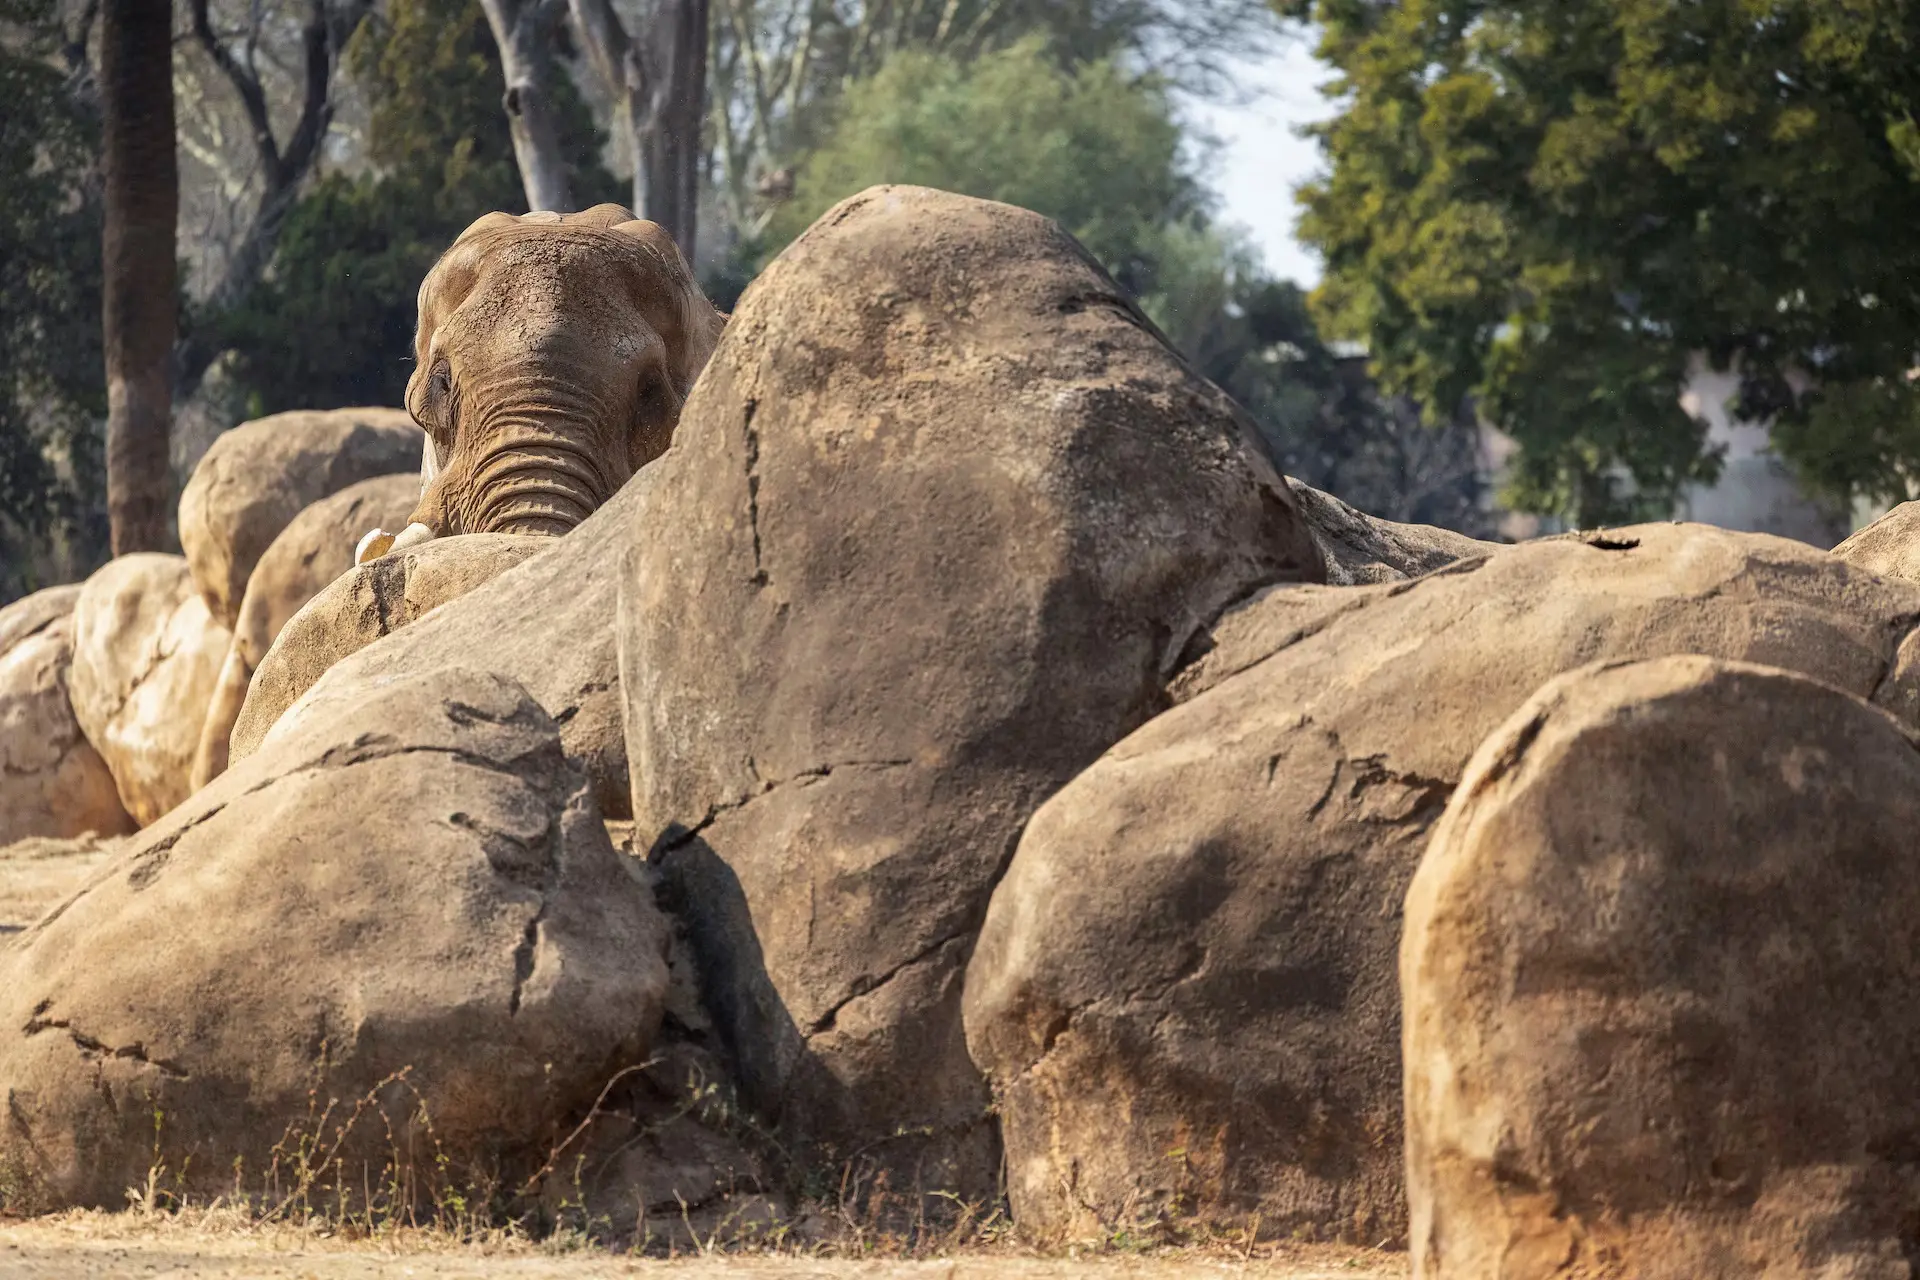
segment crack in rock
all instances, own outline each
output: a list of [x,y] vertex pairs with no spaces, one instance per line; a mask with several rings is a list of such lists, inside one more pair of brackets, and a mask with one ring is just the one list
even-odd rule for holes
[[[723,816],[744,808],[774,792],[790,785],[811,785],[829,778],[838,770],[865,768],[881,769],[911,766],[915,762],[907,758],[841,761],[805,769],[787,778],[773,781],[761,779],[757,789],[739,797],[710,805],[702,817],[690,827],[677,823],[669,823],[649,849],[646,859],[651,865],[689,844]],[[749,768],[758,776],[757,768],[749,760]]]
[[754,572],[750,580],[757,588],[768,585],[769,577],[763,563],[763,552],[759,520],[758,496],[760,481],[757,471],[760,449],[759,437],[753,423],[757,408],[757,399],[748,399],[744,404],[743,425],[748,495],[748,510],[754,562]]
[[190,1078],[187,1071],[172,1061],[151,1055],[143,1044],[137,1042],[123,1046],[111,1046],[74,1028],[68,1020],[42,1017],[51,1005],[51,1001],[43,1001],[21,1030],[24,1035],[30,1037],[56,1030],[63,1031],[83,1056],[89,1058],[113,1058],[132,1061],[156,1070],[169,1077],[184,1080]]
[[961,929],[940,938],[914,955],[893,966],[880,975],[872,977],[863,976],[855,980],[849,993],[832,1006],[802,1033],[805,1039],[834,1030],[839,1013],[852,1002],[881,988],[908,969],[923,963],[954,941],[972,936],[978,931],[976,926]]
[[552,815],[544,844],[546,854],[544,873],[537,889],[540,901],[538,907],[528,921],[512,955],[514,974],[508,1004],[509,1017],[516,1016],[522,1004],[524,985],[533,974],[540,931],[559,880],[565,855],[564,834],[566,810],[562,809]]

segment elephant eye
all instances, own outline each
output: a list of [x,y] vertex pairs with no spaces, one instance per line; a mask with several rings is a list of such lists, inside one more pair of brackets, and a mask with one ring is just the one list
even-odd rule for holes
[[449,425],[448,419],[451,395],[451,375],[449,367],[443,359],[430,372],[426,390],[426,408],[433,427],[438,431],[445,431]]

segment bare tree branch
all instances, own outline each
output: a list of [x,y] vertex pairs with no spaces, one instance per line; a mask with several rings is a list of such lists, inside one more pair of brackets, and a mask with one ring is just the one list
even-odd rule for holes
[[[302,36],[303,91],[299,116],[284,146],[275,136],[266,91],[259,76],[257,58],[263,14],[259,0],[251,0],[248,26],[238,52],[214,29],[209,0],[190,0],[191,25],[196,41],[227,80],[242,105],[260,168],[263,189],[246,229],[206,302],[213,311],[232,308],[259,282],[273,256],[282,224],[298,197],[300,187],[316,165],[332,118],[336,72],[344,45],[373,6],[369,0],[309,0]],[[219,352],[203,331],[188,333],[175,349],[175,398],[190,396]]]

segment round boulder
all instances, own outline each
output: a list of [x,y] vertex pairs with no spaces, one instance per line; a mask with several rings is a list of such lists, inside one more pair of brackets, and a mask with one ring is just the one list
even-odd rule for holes
[[1758,1275],[1885,1280],[1911,1276],[1920,1210],[1920,1170],[1913,1157],[1920,1110],[1912,1073],[1920,1043],[1920,741],[1890,716],[1837,689],[1779,669],[1677,658],[1579,671],[1544,687],[1478,748],[1408,893],[1401,970],[1405,1007],[1407,1154],[1414,1274],[1424,1280],[1625,1275],[1653,1280],[1744,1280]]
[[353,567],[354,548],[368,528],[404,524],[418,500],[419,479],[411,473],[396,473],[357,483],[308,505],[274,538],[248,578],[236,626],[202,732],[193,768],[193,787],[203,786],[227,767],[230,736],[248,692],[252,676],[287,621],[326,586]]
[[64,839],[91,833],[110,837],[133,829],[106,763],[83,734],[74,715],[69,692],[69,673],[73,656],[73,609],[81,589],[75,585],[42,590],[0,609],[0,847],[33,837]]
[[1404,1237],[1397,961],[1402,899],[1435,822],[1478,743],[1549,678],[1595,660],[1701,653],[1792,668],[1863,697],[1911,688],[1895,656],[1920,614],[1920,587],[1884,581],[1797,541],[1696,526],[1663,524],[1515,546],[1388,586],[1278,588],[1221,618],[1203,655],[1174,682],[1180,703],[1113,748],[1036,813],[992,899],[966,981],[967,1044],[997,1087],[1013,1212],[1026,1231],[1044,1237],[1094,1235],[1132,1218],[1193,1217],[1224,1227],[1336,1235],[1373,1245]]
[[[552,550],[560,544],[553,536],[490,533],[443,536],[353,567],[330,582],[291,617],[259,661],[236,717],[231,746],[235,758],[243,758],[258,748],[285,713],[335,665],[382,638],[423,618],[427,613],[487,583],[535,554]],[[498,619],[483,644],[498,646],[507,619]],[[464,645],[442,651],[441,661],[459,661]],[[353,682],[342,680],[334,686],[343,689]],[[383,672],[399,667],[380,664]]]
[[68,683],[74,717],[110,771],[125,809],[141,827],[151,823],[190,795],[193,759],[215,684],[231,638],[227,629],[211,617],[182,556],[140,552],[111,560],[86,581],[74,607],[74,654]]
[[1265,584],[1318,580],[1325,570],[1293,495],[1268,462],[1242,412],[1176,354],[1129,298],[1057,224],[1022,209],[920,188],[878,187],[840,203],[778,257],[747,291],[683,412],[672,450],[641,472],[622,579],[618,636],[636,826],[683,902],[708,991],[753,1105],[796,1147],[831,1165],[859,1154],[954,1191],[990,1186],[997,1166],[985,1088],[959,1033],[959,982],[989,895],[1029,814],[1053,791],[1166,703],[1165,683],[1189,645],[1224,608]]
[[51,623],[71,616],[82,586],[74,583],[45,588],[0,607],[0,654],[5,654],[22,640],[41,631]]
[[666,996],[668,931],[647,887],[614,850],[582,774],[564,759],[555,724],[517,685],[483,672],[451,667],[421,676],[396,676],[239,765],[121,848],[79,894],[0,950],[0,1072],[9,1105],[0,1154],[21,1204],[119,1206],[157,1163],[190,1194],[266,1195],[311,1178],[310,1197],[359,1209],[366,1189],[411,1188],[419,1198],[521,1186],[619,1073],[645,1062]]
[[262,554],[295,516],[316,500],[374,476],[405,472],[420,473],[425,435],[403,409],[351,408],[334,410],[287,412],[245,423],[220,435],[200,460],[183,489],[179,506],[179,536],[197,587],[216,621],[229,630],[235,627],[249,577]]

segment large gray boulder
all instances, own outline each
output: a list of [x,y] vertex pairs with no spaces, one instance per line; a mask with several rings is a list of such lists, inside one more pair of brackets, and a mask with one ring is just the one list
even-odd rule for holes
[[179,536],[197,587],[214,618],[229,632],[236,626],[248,579],[260,557],[294,517],[316,500],[374,476],[420,471],[425,435],[403,409],[349,408],[323,411],[291,411],[244,423],[220,435],[199,461],[182,492],[179,507]]
[[[496,578],[518,564],[557,545],[551,535],[471,534],[438,538],[347,569],[291,617],[253,673],[230,740],[236,759],[256,750],[283,717],[330,669],[363,649]],[[437,651],[423,652],[407,669],[426,669],[451,662],[487,663],[513,647],[529,623],[538,628],[538,617],[517,615],[511,628],[500,618],[484,640],[477,636]],[[369,670],[379,672],[409,661],[392,654]],[[330,687],[335,690],[352,689],[358,678],[346,673]]]
[[45,589],[0,608],[0,847],[33,837],[73,838],[90,832],[109,837],[132,829],[132,821],[121,804],[111,771],[82,732],[73,712],[68,685],[73,652],[73,609],[81,588],[75,585]]
[[1909,729],[1844,691],[1778,669],[1677,658],[1577,671],[1544,687],[1477,749],[1408,893],[1401,970],[1405,1014],[1407,1153],[1414,1275],[1425,1280],[1623,1275],[1654,1280],[1725,1280],[1796,1276],[1891,1280],[1912,1275],[1920,1177],[1911,1153],[1920,1113],[1912,1072],[1920,1049],[1920,744]]
[[0,1132],[0,1161],[34,1206],[118,1205],[158,1161],[191,1192],[267,1192],[277,1145],[284,1193],[301,1150],[318,1199],[356,1201],[366,1187],[460,1188],[496,1174],[509,1189],[535,1170],[616,1073],[645,1061],[665,998],[667,930],[649,891],[614,852],[583,775],[564,758],[554,722],[510,680],[453,666],[376,683],[234,768],[126,846],[66,905],[0,947],[0,1078],[10,1113]]
[[1347,1236],[1373,1245],[1405,1232],[1396,955],[1402,898],[1435,822],[1477,745],[1548,678],[1593,661],[1694,653],[1789,667],[1851,693],[1906,705],[1915,681],[1895,657],[1920,615],[1920,587],[1878,579],[1799,542],[1697,526],[1662,524],[1512,547],[1402,583],[1363,588],[1278,588],[1221,618],[1208,651],[1175,682],[1180,703],[1114,747],[1036,813],[993,897],[966,980],[967,1043],[997,1088],[1013,1212],[1025,1230],[1046,1238],[1098,1232],[1130,1217],[1191,1216],[1237,1230],[1258,1215],[1264,1230]]
[[749,289],[684,411],[673,448],[635,480],[620,604],[620,653],[636,825],[683,902],[708,994],[753,1104],[796,1150],[829,1167],[853,1157],[917,1169],[923,1187],[989,1186],[996,1162],[983,1085],[961,1042],[960,978],[991,889],[1032,810],[1115,740],[1159,710],[1188,645],[1227,606],[1267,584],[1319,579],[1324,569],[1292,494],[1255,444],[1241,411],[1184,363],[1120,288],[1054,223],[1020,209],[918,188],[880,186],[839,204],[782,254]]
[[154,553],[138,553],[113,559],[87,579],[75,604],[73,654],[68,683],[74,717],[111,772],[124,808],[142,827],[155,821],[191,794],[193,757],[232,634],[209,614],[206,602],[195,589],[184,557]]
[[[231,737],[257,671],[288,622],[333,582],[354,570],[355,548],[369,529],[403,525],[417,503],[420,485],[415,474],[399,473],[361,482],[310,504],[285,527],[261,557],[249,579],[239,612],[239,619],[201,737],[194,768],[194,785],[201,786],[227,767]],[[400,607],[381,614],[408,620],[411,615],[403,597]]]

